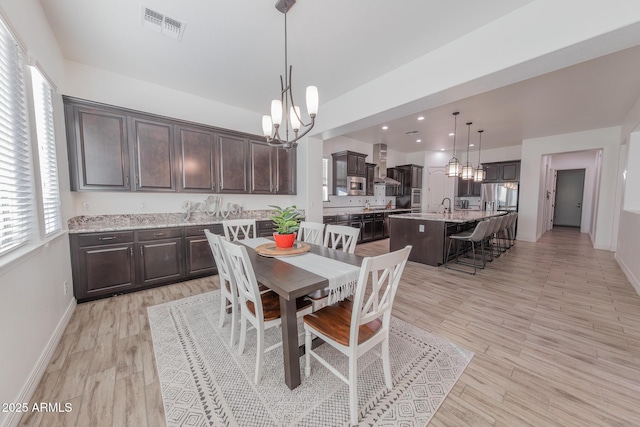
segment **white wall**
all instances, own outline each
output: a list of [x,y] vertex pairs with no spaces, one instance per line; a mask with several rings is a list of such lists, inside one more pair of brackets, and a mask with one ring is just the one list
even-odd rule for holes
[[[0,403],[28,402],[40,379],[75,306],[70,287],[72,283],[68,237],[64,232],[52,238],[44,239],[36,235],[29,244],[0,258],[0,311],[2,318],[0,325]],[[45,19],[39,2],[35,0],[12,1],[1,0],[0,8],[3,18],[17,35],[28,51],[30,56],[51,80],[54,85],[60,87],[64,72],[63,60],[48,23]],[[54,98],[56,137],[58,142],[57,151],[64,219],[68,218],[69,193],[64,126],[60,109],[62,100],[58,96]],[[0,425],[11,425],[17,422],[19,414],[0,412]],[[66,280],[68,290],[65,295],[63,284]]]
[[620,127],[607,128],[548,137],[523,140],[520,181],[520,200],[518,238],[527,241],[537,241],[543,232],[542,221],[543,216],[542,191],[544,187],[544,169],[542,165],[542,156],[546,154],[556,154],[589,150],[602,150],[602,161],[601,178],[599,186],[607,191],[601,191],[595,213],[596,221],[596,227],[593,239],[595,248],[611,250],[614,217],[618,215],[619,210],[615,205],[617,187],[618,163],[618,155],[620,147]]

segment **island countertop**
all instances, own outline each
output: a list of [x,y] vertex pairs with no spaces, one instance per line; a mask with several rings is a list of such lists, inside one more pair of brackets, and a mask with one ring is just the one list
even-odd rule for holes
[[388,218],[409,219],[427,221],[432,221],[456,223],[472,222],[495,216],[498,216],[506,214],[506,212],[496,211],[482,211],[467,210],[463,211],[454,211],[451,213],[417,213],[395,214],[390,214]]

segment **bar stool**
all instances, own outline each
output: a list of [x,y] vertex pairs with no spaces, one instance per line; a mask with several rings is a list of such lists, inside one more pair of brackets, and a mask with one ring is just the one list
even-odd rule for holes
[[[450,240],[446,259],[445,260],[445,268],[463,272],[475,275],[478,268],[483,269],[486,265],[486,260],[484,252],[484,242],[488,231],[492,225],[491,221],[484,220],[477,223],[476,227],[472,230],[463,232],[449,236]],[[456,251],[456,264],[460,264],[464,265],[473,266],[473,272],[462,269],[454,268],[449,265],[449,257],[452,244],[454,240],[471,243],[473,258],[473,263],[467,263],[459,260],[459,250]],[[476,257],[476,243],[480,243],[482,260],[479,264]]]

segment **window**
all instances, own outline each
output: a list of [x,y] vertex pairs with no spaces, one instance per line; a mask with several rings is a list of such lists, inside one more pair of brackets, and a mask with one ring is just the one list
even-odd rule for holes
[[29,138],[24,79],[24,68],[21,49],[3,23],[0,20],[0,254],[3,254],[27,242],[33,227],[31,155]]
[[31,67],[31,72],[36,126],[39,157],[40,185],[43,208],[43,222],[45,235],[49,235],[61,229],[61,214],[57,167],[54,130],[52,96],[52,88],[36,67]]
[[328,158],[323,158],[322,169],[322,174],[323,196],[323,201],[327,201],[329,200],[328,193],[328,162],[329,162]]

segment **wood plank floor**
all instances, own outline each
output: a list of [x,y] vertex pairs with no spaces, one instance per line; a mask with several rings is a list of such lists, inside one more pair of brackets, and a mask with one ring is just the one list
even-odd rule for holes
[[[394,315],[475,352],[474,358],[431,422],[431,426],[640,426],[640,299],[619,268],[611,252],[594,250],[588,237],[573,229],[554,229],[536,243],[520,242],[475,276],[408,262],[394,306]],[[71,402],[73,409],[70,413],[31,413],[22,418],[21,426],[164,426],[164,416],[146,309],[149,306],[204,292],[219,287],[216,276],[78,305],[64,336],[33,398],[33,402]],[[357,253],[373,255],[388,251],[388,240],[358,245]]]

